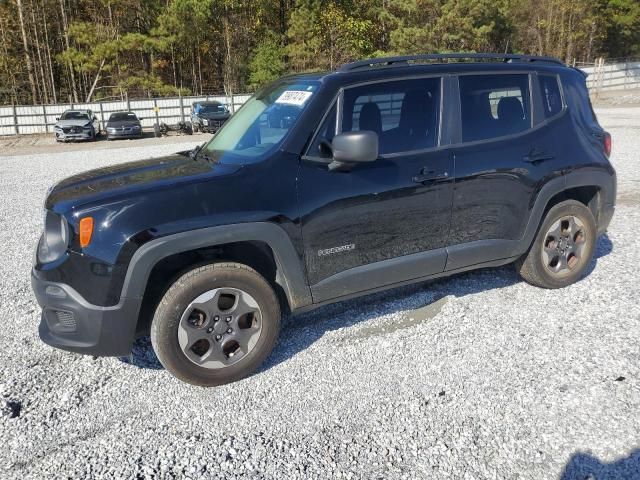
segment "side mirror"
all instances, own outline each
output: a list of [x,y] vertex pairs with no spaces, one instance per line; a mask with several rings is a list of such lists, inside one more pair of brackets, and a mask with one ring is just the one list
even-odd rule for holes
[[333,139],[331,146],[333,160],[329,165],[329,170],[348,170],[360,163],[367,163],[375,161],[379,155],[379,141],[377,133],[370,131],[353,131],[336,135]]
[[60,117],[56,117],[55,120],[58,121],[60,120]]
[[94,116],[93,119],[95,121],[97,121],[98,120],[96,116]]

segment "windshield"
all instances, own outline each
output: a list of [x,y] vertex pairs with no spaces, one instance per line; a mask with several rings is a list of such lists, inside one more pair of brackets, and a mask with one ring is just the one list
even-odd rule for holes
[[286,81],[274,84],[260,91],[253,96],[226,122],[222,128],[204,147],[202,152],[214,161],[232,164],[244,164],[257,162],[267,153],[278,146],[282,140],[296,122],[300,114],[309,103],[310,99],[319,86],[319,82],[313,81]]
[[209,113],[222,112],[226,112],[226,109],[224,105],[203,105],[200,110],[201,113]]
[[128,120],[133,121],[137,120],[137,119],[136,115],[132,112],[120,112],[118,113],[114,113],[110,115],[109,121],[119,121]]
[[66,111],[61,115],[60,119],[63,120],[88,120],[89,118],[88,114],[86,112],[72,111]]

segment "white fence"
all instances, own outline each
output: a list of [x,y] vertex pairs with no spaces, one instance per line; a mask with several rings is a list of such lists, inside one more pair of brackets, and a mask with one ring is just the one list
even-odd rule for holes
[[613,62],[608,63],[600,59],[593,64],[583,64],[577,65],[580,69],[588,73],[587,81],[587,85],[592,93],[596,95],[602,91],[608,91],[640,88],[640,61],[636,60]]
[[192,102],[214,100],[226,104],[233,112],[251,96],[243,94],[230,96],[209,96],[175,97],[104,102],[83,103],[73,104],[0,106],[0,136],[26,134],[51,133],[58,117],[67,109],[91,109],[104,126],[111,113],[124,110],[135,112],[137,116],[142,118],[142,127],[151,127],[156,123],[162,122],[170,124],[190,119]]
[[[103,125],[111,113],[124,110],[135,112],[142,120],[143,127],[152,127],[156,122],[173,123],[190,119],[191,104],[196,101],[216,100],[226,104],[234,111],[248,99],[248,94],[229,96],[201,96],[127,100],[123,101],[70,104],[15,106],[0,106],[0,135],[11,135],[45,133],[51,133],[57,118],[66,109],[92,109]],[[629,89],[640,89],[640,61],[636,60],[606,62],[602,58],[594,63],[576,65],[588,74],[587,84],[593,96],[597,96],[600,92]]]

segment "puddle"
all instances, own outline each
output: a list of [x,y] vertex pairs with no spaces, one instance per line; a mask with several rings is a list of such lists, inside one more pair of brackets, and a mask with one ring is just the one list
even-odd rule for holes
[[448,297],[442,297],[420,308],[408,311],[404,313],[401,319],[394,321],[389,321],[381,325],[360,328],[350,339],[357,338],[367,338],[389,334],[399,330],[407,328],[429,321],[437,315],[448,301]]

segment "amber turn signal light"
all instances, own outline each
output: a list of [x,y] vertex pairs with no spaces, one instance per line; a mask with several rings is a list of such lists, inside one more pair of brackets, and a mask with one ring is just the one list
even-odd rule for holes
[[85,247],[89,245],[91,241],[92,233],[93,233],[94,221],[92,217],[85,217],[80,220],[79,228],[80,242],[81,247]]

